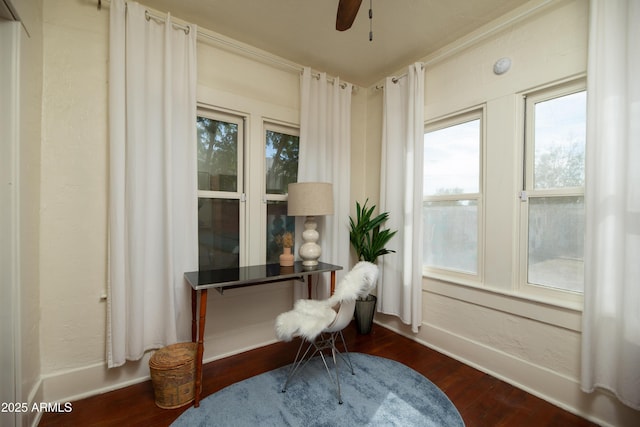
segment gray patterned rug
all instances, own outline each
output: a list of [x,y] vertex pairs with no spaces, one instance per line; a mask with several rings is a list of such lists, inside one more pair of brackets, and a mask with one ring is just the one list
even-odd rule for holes
[[202,400],[199,408],[190,407],[173,423],[171,427],[215,426],[234,427],[251,426],[255,427],[272,426],[403,426],[464,427],[464,423],[458,411],[444,393],[425,377],[403,364],[387,359],[359,353],[350,353],[356,375],[351,375],[344,363],[340,365],[340,380],[343,404],[338,404],[336,389],[330,380],[319,357],[312,359],[306,367],[293,378],[285,394],[281,392],[289,366],[277,369],[234,384]]

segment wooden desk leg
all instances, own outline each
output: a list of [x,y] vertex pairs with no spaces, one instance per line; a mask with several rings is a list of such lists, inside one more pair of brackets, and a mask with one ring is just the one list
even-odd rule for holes
[[336,273],[335,271],[331,271],[331,278],[330,291],[330,295],[333,295],[334,291],[335,291]]
[[312,299],[312,275],[308,275],[307,277],[308,295],[308,299]]
[[191,299],[192,321],[192,328],[191,332],[192,342],[196,342],[198,325],[197,324],[197,292],[195,289],[191,289]]
[[200,398],[201,396],[203,369],[203,360],[204,344],[203,346],[205,324],[206,320],[207,293],[206,289],[200,291],[200,307],[198,331],[198,336],[196,360],[195,394],[194,407],[199,407]]

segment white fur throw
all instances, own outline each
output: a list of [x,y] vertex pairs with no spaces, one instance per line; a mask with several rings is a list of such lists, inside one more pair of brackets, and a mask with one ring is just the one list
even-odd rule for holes
[[378,275],[378,267],[372,263],[364,261],[359,261],[353,268],[340,282],[336,287],[334,293],[330,298],[334,304],[343,301],[355,300],[360,297],[365,297],[372,290],[376,287]]
[[344,301],[352,301],[365,296],[376,286],[378,274],[377,265],[363,261],[355,265],[353,269],[343,278],[337,286],[334,293],[328,300],[298,300],[294,305],[293,310],[280,314],[276,319],[275,329],[278,339],[285,341],[291,341],[293,337],[299,336],[309,341],[313,341],[321,332],[331,324],[336,316],[336,312],[332,307],[337,305]]

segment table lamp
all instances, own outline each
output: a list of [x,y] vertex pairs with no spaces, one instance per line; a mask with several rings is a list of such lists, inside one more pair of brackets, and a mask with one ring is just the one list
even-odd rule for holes
[[319,236],[317,228],[316,216],[333,215],[333,191],[331,183],[315,182],[300,182],[288,184],[288,216],[306,216],[305,229],[302,234],[303,243],[299,249],[299,253],[303,266],[308,268],[312,268],[318,265],[318,259],[321,254],[321,248],[317,243]]

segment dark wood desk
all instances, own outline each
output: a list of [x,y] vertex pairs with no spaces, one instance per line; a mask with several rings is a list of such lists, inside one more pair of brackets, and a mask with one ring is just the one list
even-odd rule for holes
[[[204,347],[203,341],[206,318],[207,294],[208,289],[215,289],[222,294],[224,290],[291,280],[304,280],[306,276],[309,293],[311,296],[311,280],[313,275],[327,272],[331,272],[331,295],[335,288],[335,272],[344,267],[320,262],[315,268],[311,269],[302,266],[302,262],[298,261],[291,267],[282,267],[278,264],[270,264],[189,272],[183,275],[191,287],[192,321],[192,341],[197,343],[195,389],[194,407],[198,407],[200,402],[202,383],[202,370]],[[198,316],[198,298],[200,299]]]

